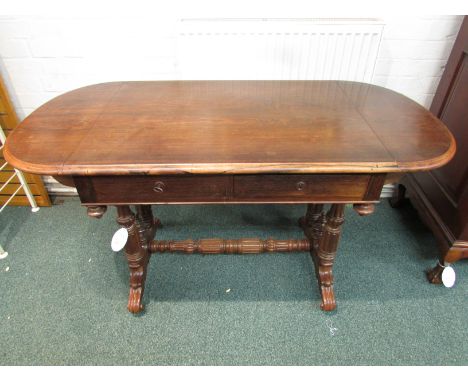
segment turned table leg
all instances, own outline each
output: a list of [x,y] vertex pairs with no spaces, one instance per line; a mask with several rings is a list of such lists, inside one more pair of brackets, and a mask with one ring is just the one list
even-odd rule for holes
[[136,216],[137,220],[139,223],[141,232],[143,233],[145,241],[148,243],[155,237],[156,229],[162,226],[159,220],[154,218],[151,205],[137,205],[136,208],[137,215]]
[[314,264],[322,298],[321,308],[326,311],[330,311],[336,309],[336,304],[333,287],[333,278],[332,269],[336,254],[342,225],[344,221],[344,204],[332,204],[327,214],[323,214],[323,204],[309,204],[307,210],[306,216],[300,219],[300,223],[306,236],[310,242],[310,251]]
[[313,258],[317,249],[320,236],[322,235],[323,227],[325,223],[325,216],[323,212],[323,204],[308,204],[307,209],[306,215],[299,220],[299,224],[303,229],[306,236],[310,242],[310,252]]
[[130,288],[128,304],[128,310],[132,313],[137,313],[143,310],[143,305],[142,300],[147,269],[150,255],[148,245],[149,235],[154,229],[153,219],[149,220],[149,215],[152,209],[137,207],[137,216],[132,212],[129,206],[117,206],[117,214],[118,212],[117,222],[128,230],[128,239],[125,247],[125,251],[128,263],[130,274]]
[[319,239],[316,254],[316,261],[315,261],[322,298],[321,309],[327,311],[333,311],[336,307],[336,303],[333,286],[333,275],[332,270],[337,251],[341,230],[341,226],[344,221],[344,214],[345,204],[332,204],[326,215],[323,230]]

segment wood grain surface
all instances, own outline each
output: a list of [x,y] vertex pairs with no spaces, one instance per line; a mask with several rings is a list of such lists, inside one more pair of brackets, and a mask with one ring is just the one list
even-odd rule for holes
[[50,101],[31,114],[8,138],[5,150],[6,159],[19,169],[33,173],[52,175],[136,175],[187,174],[339,173],[403,172],[425,170],[440,167],[451,159],[455,152],[455,141],[445,125],[424,108],[401,94],[374,85],[337,81],[166,81],[162,82],[119,82],[94,85],[72,91]]

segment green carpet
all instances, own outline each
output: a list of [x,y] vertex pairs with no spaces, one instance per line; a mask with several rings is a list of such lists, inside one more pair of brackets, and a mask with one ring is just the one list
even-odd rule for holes
[[[319,293],[312,264],[308,254],[220,255],[154,255],[151,259],[145,295],[146,311],[136,317],[127,312],[128,272],[123,253],[114,254],[110,248],[110,240],[117,226],[113,207],[99,220],[89,218],[77,199],[73,198],[51,208],[43,208],[35,215],[26,207],[8,207],[0,215],[0,242],[10,255],[0,262],[0,365],[112,365],[241,365],[413,365],[468,364],[468,264],[462,260],[455,265],[458,280],[453,289],[428,284],[423,271],[436,263],[437,251],[435,239],[423,225],[410,205],[398,210],[392,210],[384,200],[370,217],[360,217],[349,207],[335,267],[335,288],[338,304],[337,312],[325,313],[319,309]],[[221,206],[163,206],[153,208],[165,227],[157,233],[159,238],[249,237],[302,238],[302,233],[296,223],[306,206]]]

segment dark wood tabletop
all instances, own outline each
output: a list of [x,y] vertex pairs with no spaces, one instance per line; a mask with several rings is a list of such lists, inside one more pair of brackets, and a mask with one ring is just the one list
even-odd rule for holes
[[31,173],[54,175],[133,175],[184,174],[339,173],[381,173],[426,170],[441,166],[451,159],[455,151],[455,141],[445,125],[424,108],[401,94],[374,85],[340,81],[166,81],[162,82],[119,82],[98,84],[69,92],[50,101],[31,114],[10,135],[5,146],[5,157],[13,166]]

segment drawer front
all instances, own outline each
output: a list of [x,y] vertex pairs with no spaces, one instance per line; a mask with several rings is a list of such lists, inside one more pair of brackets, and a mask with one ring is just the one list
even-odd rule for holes
[[87,204],[127,204],[150,203],[169,203],[173,202],[190,203],[212,202],[225,200],[232,185],[232,176],[217,176],[202,175],[198,176],[106,176],[84,177],[73,177],[82,203]]
[[193,203],[303,203],[326,202],[345,202],[378,201],[385,177],[384,174],[371,175],[367,174],[321,174],[301,175],[289,174],[283,175],[266,174],[262,175],[190,175],[158,176],[104,176],[74,177],[74,181],[83,204],[138,204]]
[[297,202],[301,201],[305,202],[336,201],[354,201],[365,200],[367,191],[371,176],[366,174],[327,174],[325,175],[317,174],[311,175],[249,175],[235,176],[233,192],[235,200],[266,202],[272,201]]

